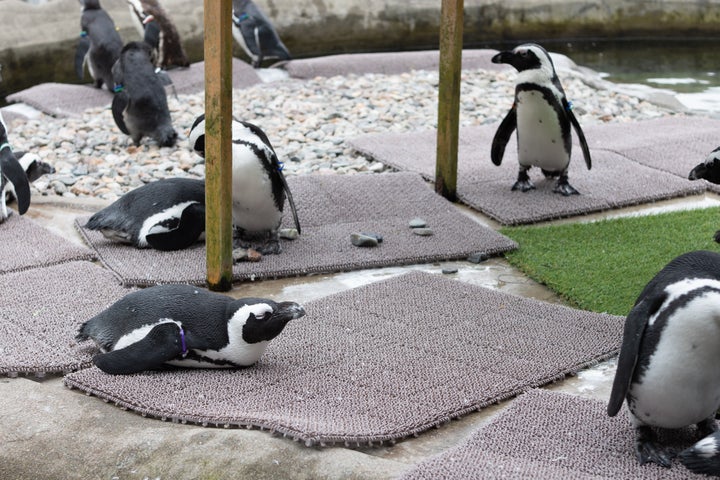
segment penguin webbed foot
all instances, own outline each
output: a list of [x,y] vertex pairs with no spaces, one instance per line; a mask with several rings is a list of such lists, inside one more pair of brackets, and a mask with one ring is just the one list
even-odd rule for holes
[[279,254],[282,252],[282,248],[277,233],[275,233],[274,237],[272,237],[264,244],[256,249],[263,255],[275,254]]
[[579,192],[573,187],[569,184],[567,175],[561,175],[553,189],[553,193],[558,193],[564,196],[579,195]]
[[517,181],[513,185],[511,189],[512,191],[521,190],[522,192],[526,192],[532,190],[536,188],[534,184],[530,180],[529,176],[526,169],[521,169],[518,174]]
[[650,427],[644,426],[636,428],[636,457],[641,466],[650,462],[666,468],[670,468],[673,459],[677,453],[671,449],[662,446],[657,443],[654,435]]

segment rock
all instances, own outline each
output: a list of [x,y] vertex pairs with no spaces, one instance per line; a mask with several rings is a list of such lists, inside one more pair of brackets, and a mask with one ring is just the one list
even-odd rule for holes
[[252,262],[259,262],[262,258],[262,254],[256,250],[250,248],[246,249],[242,248],[238,248],[233,250],[232,255],[234,263],[245,261]]
[[444,268],[440,271],[444,274],[454,274],[458,272],[458,268],[454,267],[447,267],[445,268]]
[[490,257],[483,252],[476,252],[474,253],[473,253],[467,257],[467,261],[475,264],[480,263],[485,261]]
[[432,229],[428,228],[413,228],[412,231],[413,234],[421,236],[430,236],[434,235],[434,233]]
[[417,217],[409,221],[409,227],[414,229],[417,228],[423,228],[427,226],[427,224],[425,220],[421,218]]
[[297,229],[293,228],[286,228],[284,229],[279,229],[278,232],[279,237],[285,239],[290,240],[294,240],[298,238],[299,236]]
[[359,233],[352,233],[350,237],[351,237],[351,242],[354,246],[363,247],[377,247],[379,243],[377,239],[373,237]]
[[382,243],[383,241],[383,236],[379,234],[375,233],[367,232],[361,232],[361,236],[362,235],[374,238],[376,239],[378,243]]

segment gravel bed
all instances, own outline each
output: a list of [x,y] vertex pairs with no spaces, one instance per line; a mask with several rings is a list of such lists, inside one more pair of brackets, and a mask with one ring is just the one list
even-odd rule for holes
[[[384,165],[369,160],[348,147],[345,140],[358,135],[380,132],[405,132],[436,128],[438,76],[436,71],[418,71],[397,75],[367,74],[305,80],[283,80],[233,91],[233,113],[237,118],[257,124],[266,132],[285,168],[286,175],[322,174],[369,174],[387,170]],[[156,179],[168,177],[204,177],[204,161],[191,151],[187,143],[187,133],[195,117],[203,112],[204,94],[194,95],[169,96],[169,105],[174,125],[179,134],[179,140],[175,147],[160,147],[148,137],[137,147],[114,124],[109,107],[87,110],[81,118],[60,119],[44,115],[36,119],[14,122],[10,127],[10,142],[14,149],[34,152],[56,169],[56,173],[44,176],[33,183],[34,194],[70,197],[95,197],[113,201],[129,190]],[[566,71],[561,74],[561,79],[581,124],[586,125],[607,122],[624,122],[675,114],[669,110],[628,95],[594,88],[583,82],[582,72]],[[511,105],[516,72],[463,71],[460,120],[462,126],[499,122]]]

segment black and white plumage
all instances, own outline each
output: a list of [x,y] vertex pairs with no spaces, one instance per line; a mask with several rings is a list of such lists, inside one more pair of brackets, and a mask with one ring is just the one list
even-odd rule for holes
[[170,178],[152,182],[130,191],[107,207],[96,213],[87,221],[86,228],[99,231],[107,238],[122,243],[127,243],[139,248],[151,248],[167,251],[187,248],[200,239],[205,229],[205,184],[203,180],[180,178]]
[[131,18],[136,19],[136,25],[144,41],[150,45],[153,52],[154,65],[162,69],[167,69],[173,67],[188,67],[190,62],[183,48],[176,26],[157,0],[126,0],[131,13]]
[[13,152],[8,140],[8,132],[6,124],[0,112],[0,223],[4,222],[9,216],[10,212],[7,207],[7,198],[13,198],[17,199],[18,214],[22,215],[28,210],[31,199],[31,195],[29,183],[27,175],[24,169]]
[[[717,147],[707,156],[703,162],[695,166],[690,172],[688,176],[688,180],[698,180],[702,179],[715,184],[720,184],[720,147]],[[720,243],[720,230],[717,230],[714,235],[714,241]]]
[[281,40],[273,25],[258,6],[252,0],[233,0],[232,4],[233,8],[232,15],[232,35],[250,58],[253,67],[259,68],[264,59],[291,60],[291,54]]
[[75,67],[78,78],[83,79],[85,64],[94,82],[95,87],[100,88],[105,85],[108,90],[112,92],[115,85],[112,72],[112,68],[119,57],[123,44],[122,40],[116,29],[115,24],[106,11],[102,9],[98,0],[81,0],[82,7],[81,20],[81,36],[76,50],[75,61]]
[[[235,231],[241,242],[247,242],[252,237],[259,235],[268,235],[268,241],[257,250],[264,254],[280,253],[281,249],[278,234],[286,197],[291,208],[297,232],[302,233],[295,205],[289,187],[282,171],[282,166],[269,140],[263,131],[255,125],[233,119],[232,128],[232,220]],[[203,114],[195,120],[189,135],[190,147],[204,158],[205,152],[205,118]]]
[[617,370],[608,405],[608,414],[615,417],[626,400],[636,432],[636,454],[640,463],[652,462],[666,467],[670,466],[673,454],[657,443],[652,427],[676,429],[696,424],[702,437],[716,431],[715,416],[720,404],[720,371],[717,367],[720,362],[720,254],[707,251],[694,251],[680,256],[669,262],[644,288],[626,320]]
[[534,166],[540,167],[546,177],[559,177],[553,191],[566,196],[579,193],[568,183],[568,167],[570,162],[572,145],[571,134],[571,126],[576,131],[587,167],[591,169],[591,157],[584,134],[574,114],[556,73],[551,57],[544,48],[536,44],[523,44],[510,51],[504,51],[497,54],[492,58],[492,62],[510,64],[518,70],[513,106],[500,124],[492,142],[491,159],[496,166],[501,164],[506,146],[513,132],[517,129],[517,138],[519,169],[518,178],[511,190],[527,191],[535,188],[528,175],[528,170]]
[[716,476],[720,476],[720,431],[717,431],[712,434],[700,440],[696,444],[680,453],[679,456],[680,461],[689,469],[695,473]]
[[103,352],[92,358],[95,365],[108,374],[130,374],[167,365],[201,368],[226,368],[247,367],[257,362],[266,349],[269,342],[281,333],[289,321],[304,316],[305,312],[302,306],[294,302],[278,302],[256,298],[237,299],[190,285],[161,285],[147,288],[128,294],[107,309],[83,324],[77,336],[78,340],[93,339]]
[[145,42],[130,42],[122,48],[120,57],[112,69],[115,82],[115,94],[112,104],[112,111],[115,122],[119,129],[130,136],[137,146],[144,136],[152,137],[160,146],[174,146],[178,135],[172,125],[165,89],[156,73],[152,63],[150,47]]

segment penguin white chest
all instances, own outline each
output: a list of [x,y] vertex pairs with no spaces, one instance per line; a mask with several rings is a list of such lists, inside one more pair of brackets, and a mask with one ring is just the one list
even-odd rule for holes
[[560,122],[556,108],[548,102],[540,91],[532,90],[519,91],[516,98],[517,118],[518,159],[521,166],[536,166],[549,171],[560,172],[566,169],[570,161],[569,153],[565,149]]
[[281,212],[276,208],[272,190],[272,182],[267,171],[255,154],[248,146],[235,144],[233,148],[232,208],[233,224],[238,227],[248,232],[259,232],[271,230],[278,228],[281,220]]
[[720,292],[712,292],[698,297],[677,309],[667,323],[643,376],[631,385],[629,392],[630,408],[636,418],[642,423],[664,428],[678,428],[697,423],[713,415],[720,406],[720,371],[717,367],[720,362]]

